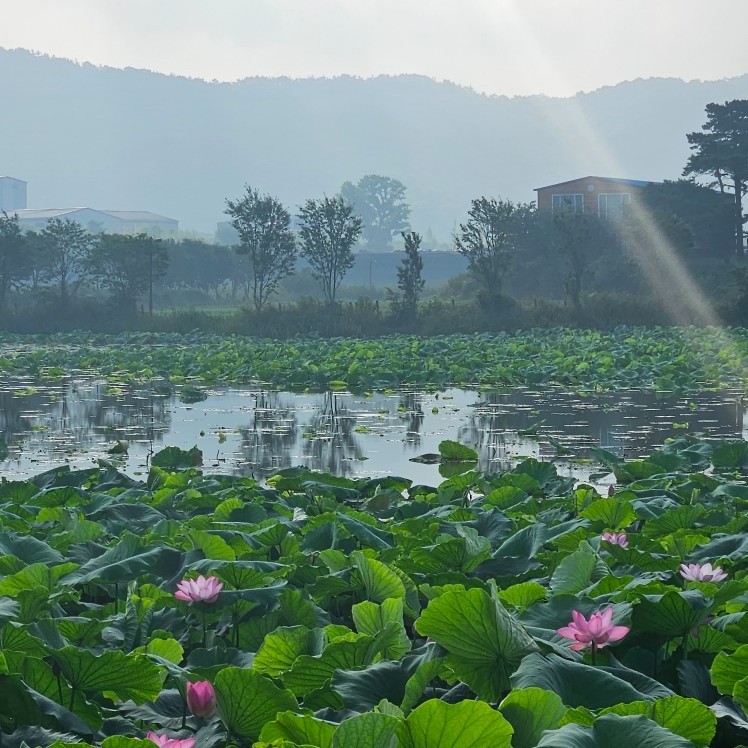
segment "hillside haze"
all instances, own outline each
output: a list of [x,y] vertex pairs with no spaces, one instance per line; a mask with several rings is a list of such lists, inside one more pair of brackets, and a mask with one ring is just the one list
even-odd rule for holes
[[407,185],[413,228],[423,232],[430,228],[440,241],[449,241],[455,222],[464,219],[471,198],[486,194],[524,201],[534,200],[533,188],[589,174],[655,180],[678,178],[689,153],[685,135],[703,125],[705,104],[748,97],[748,75],[724,81],[687,83],[674,79],[637,80],[563,100],[539,96],[512,98],[482,95],[463,87],[418,76],[319,79],[251,78],[235,83],[212,83],[132,69],[119,70],[40,56],[21,50],[0,50],[0,142],[0,172],[28,181],[29,208],[88,206],[102,209],[151,210],[180,220],[181,228],[213,232],[217,221],[224,220],[225,197],[237,197],[247,182],[282,199],[294,212],[303,199],[336,193],[344,181],[375,173],[397,178]]

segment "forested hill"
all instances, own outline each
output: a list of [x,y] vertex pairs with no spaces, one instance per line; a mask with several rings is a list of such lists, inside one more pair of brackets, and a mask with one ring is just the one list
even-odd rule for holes
[[336,193],[343,181],[374,173],[395,177],[407,186],[414,228],[424,232],[430,227],[441,240],[448,240],[456,220],[462,219],[471,198],[483,194],[530,201],[535,187],[589,174],[656,180],[678,177],[688,155],[685,133],[701,127],[706,103],[748,97],[748,75],[727,81],[686,83],[673,79],[638,80],[567,99],[488,97],[462,87],[417,76],[291,80],[250,78],[237,83],[212,83],[131,69],[119,70],[39,56],[21,50],[0,50],[0,172],[28,181],[29,207],[91,206],[104,209],[147,209],[180,219],[182,227],[211,231],[222,216],[225,196],[237,196],[247,182],[279,197],[294,209],[304,198]]

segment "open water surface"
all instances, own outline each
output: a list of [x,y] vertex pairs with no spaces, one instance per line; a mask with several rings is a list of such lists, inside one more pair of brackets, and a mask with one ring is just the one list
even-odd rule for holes
[[[585,396],[554,390],[538,391],[519,389],[496,392],[452,389],[437,393],[406,391],[365,396],[342,392],[303,394],[263,390],[256,387],[221,387],[207,390],[208,399],[189,405],[155,387],[118,385],[97,379],[71,378],[43,386],[24,381],[0,381],[0,438],[7,446],[8,456],[0,461],[0,477],[19,480],[60,465],[82,468],[107,459],[129,475],[146,474],[152,453],[166,446],[202,449],[205,470],[264,477],[284,467],[300,465],[345,476],[403,475],[419,483],[437,484],[442,480],[436,465],[413,463],[410,458],[437,452],[440,440],[453,439],[476,448],[480,456],[479,469],[488,473],[507,469],[525,457],[556,461],[560,473],[586,480],[599,468],[589,461],[589,446],[596,445],[628,458],[647,454],[669,437],[688,432],[745,438],[748,433],[746,406],[736,392],[712,392],[686,396],[656,396],[652,393],[630,392]],[[127,443],[127,454],[108,454],[117,441]],[[552,439],[570,453],[560,457]],[[521,434],[538,423],[537,434]]]

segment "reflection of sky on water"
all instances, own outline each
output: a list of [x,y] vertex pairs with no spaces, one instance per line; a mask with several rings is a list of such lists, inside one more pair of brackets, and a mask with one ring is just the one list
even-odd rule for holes
[[[733,437],[746,433],[745,412],[735,393],[707,393],[697,396],[658,399],[651,393],[615,393],[586,398],[558,391],[515,390],[496,393],[469,391],[376,393],[369,397],[344,393],[297,394],[244,387],[210,389],[208,400],[190,405],[146,387],[128,387],[101,381],[79,380],[40,386],[19,380],[0,384],[0,435],[9,445],[10,457],[0,463],[0,477],[27,477],[62,463],[85,468],[101,458],[110,459],[131,475],[146,472],[150,453],[170,444],[188,449],[196,444],[204,453],[204,469],[263,477],[281,468],[299,465],[347,476],[405,475],[420,483],[435,484],[441,480],[436,466],[408,462],[411,457],[437,451],[440,440],[453,439],[477,448],[480,455],[479,469],[488,472],[502,471],[526,456],[549,460],[557,456],[551,437],[570,450],[572,458],[586,459],[589,447],[596,444],[627,458],[645,454],[671,436],[690,431]],[[584,478],[595,468],[563,457],[558,470]],[[106,452],[118,439],[129,442],[129,455],[113,457]],[[537,437],[517,433],[541,423]]]

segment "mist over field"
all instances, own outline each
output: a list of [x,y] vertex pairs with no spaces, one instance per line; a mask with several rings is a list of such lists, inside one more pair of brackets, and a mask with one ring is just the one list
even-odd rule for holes
[[629,0],[625,4],[590,0],[369,0],[2,0],[0,19],[0,748],[748,748],[748,76],[746,0]]
[[280,198],[294,210],[307,198],[338,192],[342,183],[372,172],[394,177],[407,185],[413,227],[446,243],[474,197],[483,193],[520,201],[533,200],[535,187],[591,174],[650,180],[677,179],[689,154],[685,134],[702,126],[704,105],[747,96],[748,76],[721,81],[687,83],[676,79],[636,80],[569,98],[486,96],[462,87],[417,76],[319,79],[251,78],[235,83],[212,83],[132,69],[119,70],[46,57],[19,50],[0,50],[0,96],[3,102],[0,136],[4,146],[0,172],[28,181],[29,208],[88,206],[104,209],[149,210],[180,220],[180,228],[213,233],[216,222],[224,219],[225,198],[239,195],[247,181]]

